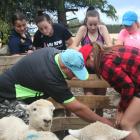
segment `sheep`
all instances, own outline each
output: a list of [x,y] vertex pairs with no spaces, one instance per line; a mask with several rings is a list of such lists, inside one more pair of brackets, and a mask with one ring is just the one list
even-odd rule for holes
[[[20,105],[20,107],[22,107],[28,111],[29,117],[29,125],[25,124],[23,120],[19,118],[14,116],[4,117],[1,119],[0,120],[0,140],[11,140],[11,138],[15,140],[27,140],[29,139],[24,139],[28,134],[29,132],[33,131],[35,135],[37,135],[41,136],[35,139],[38,140],[43,140],[48,137],[52,137],[53,138],[49,140],[58,140],[56,136],[51,132],[48,131],[51,127],[53,116],[53,110],[55,109],[54,105],[50,102],[46,100],[42,99],[38,100],[29,105]],[[47,131],[46,133],[40,132],[41,130],[45,130]],[[47,136],[46,134],[47,132]],[[42,138],[43,137],[45,138]],[[33,139],[34,140],[35,138]]]
[[71,135],[66,135],[68,136],[65,136],[63,140],[78,140],[78,139]]
[[33,129],[41,131],[41,130],[45,131],[49,131],[51,128],[53,116],[53,112],[55,108],[53,104],[49,101],[44,99],[40,99],[40,100],[35,101],[32,103],[28,105],[24,105],[22,104],[17,107],[20,107],[26,110],[26,111],[29,116],[29,126],[31,130],[33,127]]
[[[66,136],[63,140],[118,140],[122,139],[126,137],[130,134],[130,131],[119,130],[112,127],[106,124],[102,123],[98,121],[94,123],[92,123],[90,124],[81,129],[77,130],[69,130],[70,135]],[[72,137],[73,135],[73,139]]]
[[54,133],[53,133],[49,131],[40,131],[30,130],[26,132],[27,133],[23,135],[25,136],[18,140],[59,140]]

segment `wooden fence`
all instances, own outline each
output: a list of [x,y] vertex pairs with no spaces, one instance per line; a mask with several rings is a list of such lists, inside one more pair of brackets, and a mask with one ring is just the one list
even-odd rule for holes
[[[102,109],[106,108],[107,109],[114,108],[110,103],[111,99],[110,96],[94,95],[90,96],[86,96],[82,95],[84,96],[76,96],[77,100],[78,100],[86,105],[92,109]],[[80,128],[88,124],[88,123],[84,121],[77,117],[73,117],[63,116],[65,117],[60,117],[54,118],[52,127],[52,131],[65,130],[69,128],[73,129]],[[100,79],[95,75],[90,75],[89,79],[85,81],[81,81],[75,78],[71,80],[67,80],[68,85],[71,87],[75,87],[90,88],[106,88],[111,86],[105,81],[106,80]],[[4,72],[5,70],[9,68],[13,65],[19,60],[24,57],[24,55],[22,56],[0,56],[0,73]],[[51,100],[57,109],[64,109],[62,105],[56,102],[52,99],[51,98],[48,100]]]

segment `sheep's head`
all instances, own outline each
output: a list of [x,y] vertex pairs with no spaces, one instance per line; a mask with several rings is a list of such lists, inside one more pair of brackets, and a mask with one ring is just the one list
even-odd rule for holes
[[29,105],[26,105],[22,106],[27,112],[29,115],[29,126],[37,130],[50,130],[52,122],[53,116],[53,112],[55,108],[53,104],[51,102],[44,99],[39,99],[41,100],[38,100],[34,102]]
[[120,140],[126,137],[130,134],[130,131],[119,130],[112,127],[106,124],[104,124],[100,122],[95,122],[97,123],[93,123],[81,129],[77,130],[69,130],[70,135],[71,135],[75,137],[79,140]]

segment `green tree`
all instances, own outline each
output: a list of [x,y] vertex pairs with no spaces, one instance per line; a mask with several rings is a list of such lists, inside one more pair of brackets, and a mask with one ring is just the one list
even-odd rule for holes
[[114,7],[107,2],[107,0],[6,0],[2,1],[2,0],[0,2],[0,18],[4,20],[8,21],[13,13],[16,11],[21,11],[25,13],[31,19],[33,19],[36,15],[37,11],[40,10],[44,11],[46,10],[52,12],[56,12],[58,17],[58,22],[60,22],[64,24],[67,24],[66,16],[66,12],[71,11],[76,11],[81,8],[91,6],[93,6],[98,9],[102,11],[100,12],[106,13],[106,15],[112,18],[116,18],[116,11]]
[[[108,0],[55,0],[51,1],[53,0],[47,0],[51,2],[50,7],[47,8],[53,11],[56,11],[57,13],[58,18],[58,22],[60,22],[66,25],[67,25],[66,14],[66,12],[71,11],[76,11],[81,8],[85,8],[89,6],[93,6],[97,9],[98,9],[102,12],[104,13],[111,18],[116,19],[117,19],[116,12],[115,8],[106,1]],[[51,9],[49,8],[52,7]]]

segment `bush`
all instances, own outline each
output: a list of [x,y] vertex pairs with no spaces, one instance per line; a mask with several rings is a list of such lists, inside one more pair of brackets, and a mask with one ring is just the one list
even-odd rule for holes
[[10,25],[4,21],[0,20],[0,33],[1,31],[3,36],[2,39],[2,44],[7,44],[10,31]]

